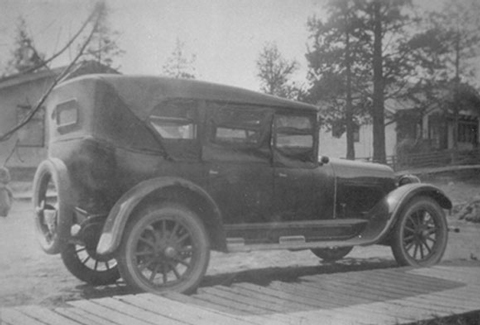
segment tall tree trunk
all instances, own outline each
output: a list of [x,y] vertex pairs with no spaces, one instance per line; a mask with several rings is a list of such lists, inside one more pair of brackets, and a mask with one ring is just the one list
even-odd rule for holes
[[373,120],[373,160],[382,163],[386,163],[385,135],[384,110],[384,91],[383,68],[382,41],[382,19],[380,10],[382,5],[382,0],[378,0],[374,2],[374,39],[373,60],[373,94],[373,110],[372,114]]
[[455,150],[458,149],[458,133],[459,113],[458,102],[459,98],[460,76],[460,34],[458,29],[456,33],[455,46],[455,78],[454,83],[453,106],[454,121],[453,130],[453,147]]
[[354,134],[353,112],[352,93],[352,74],[351,67],[350,36],[350,32],[348,28],[348,17],[345,13],[345,33],[346,39],[345,46],[346,44],[345,51],[346,73],[346,105],[345,109],[346,125],[346,131],[347,149],[346,158],[350,160],[355,160]]

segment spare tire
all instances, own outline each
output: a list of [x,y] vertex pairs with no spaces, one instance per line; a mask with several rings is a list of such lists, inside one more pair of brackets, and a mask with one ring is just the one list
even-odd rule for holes
[[42,249],[49,254],[56,254],[60,253],[67,243],[69,239],[73,216],[73,209],[70,191],[72,190],[67,168],[61,160],[55,158],[51,158],[42,162],[38,167],[34,178],[33,187],[33,195],[32,200],[34,208],[36,237]]

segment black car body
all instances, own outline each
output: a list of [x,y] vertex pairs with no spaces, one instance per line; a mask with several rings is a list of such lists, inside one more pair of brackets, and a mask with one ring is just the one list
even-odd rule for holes
[[[50,96],[47,107],[49,122],[49,158],[39,166],[34,184],[37,228],[41,245],[48,254],[60,253],[68,269],[78,277],[90,283],[111,283],[121,275],[130,284],[143,290],[161,292],[166,290],[189,291],[197,286],[207,268],[210,249],[228,252],[277,249],[310,249],[325,260],[341,259],[355,245],[390,244],[398,263],[408,265],[430,265],[441,260],[447,241],[447,227],[443,209],[451,209],[451,201],[437,188],[408,177],[398,181],[391,168],[380,164],[364,163],[321,157],[322,147],[318,134],[320,117],[317,107],[236,88],[197,81],[140,76],[92,75],[74,79],[58,86]],[[80,255],[82,248],[90,259],[106,265],[101,269],[86,265]]]

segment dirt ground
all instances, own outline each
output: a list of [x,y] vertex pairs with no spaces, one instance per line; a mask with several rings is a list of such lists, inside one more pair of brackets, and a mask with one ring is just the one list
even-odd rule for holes
[[[36,304],[50,307],[59,306],[70,300],[108,296],[112,295],[130,293],[122,282],[112,286],[94,287],[85,284],[76,278],[67,271],[58,255],[51,256],[43,253],[38,246],[34,234],[31,207],[29,200],[17,200],[8,218],[0,218],[0,307]],[[324,264],[309,251],[292,252],[281,251],[229,254],[213,254],[207,275],[201,286],[246,281],[262,284],[275,280],[292,281],[301,276],[309,274],[340,272],[389,267],[396,267],[389,247],[373,246],[371,247],[356,247],[344,260],[330,264]],[[450,232],[448,247],[443,261],[480,259],[480,225],[458,220],[454,214],[447,218],[450,226],[458,228],[460,233]],[[458,181],[451,177],[437,177],[432,181],[449,195],[456,205],[463,204],[480,195],[480,177]]]

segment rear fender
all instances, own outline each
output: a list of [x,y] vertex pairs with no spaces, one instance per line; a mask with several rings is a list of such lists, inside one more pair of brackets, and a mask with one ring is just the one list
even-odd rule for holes
[[213,237],[213,246],[221,250],[226,250],[226,244],[221,215],[220,211],[210,195],[197,185],[184,179],[178,178],[168,177],[148,180],[140,183],[128,191],[118,200],[110,211],[106,221],[103,227],[102,233],[97,248],[97,253],[103,255],[112,253],[118,248],[126,225],[133,211],[141,205],[144,199],[155,192],[159,192],[160,196],[162,191],[173,188],[186,190],[200,197],[207,205],[210,213],[206,213],[206,216],[200,216],[203,221],[208,223],[207,227],[211,240]]
[[396,220],[404,209],[414,197],[423,196],[429,197],[433,199],[444,209],[452,209],[452,202],[440,189],[430,184],[418,183],[413,183],[401,186],[391,192],[370,211],[367,216],[370,220],[369,224],[360,236],[365,240],[365,245],[378,243],[386,239],[390,231],[395,225]]

